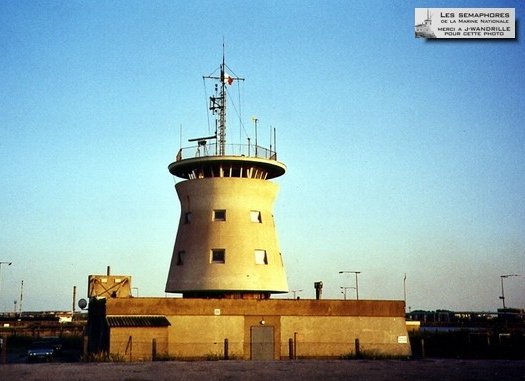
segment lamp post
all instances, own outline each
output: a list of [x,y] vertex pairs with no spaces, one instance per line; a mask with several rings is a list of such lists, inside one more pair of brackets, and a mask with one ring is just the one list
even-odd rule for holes
[[503,309],[505,309],[506,308],[505,303],[504,288],[503,279],[506,278],[512,277],[519,276],[518,274],[507,274],[503,275],[500,275],[501,281],[501,296],[499,297],[502,301]]
[[404,274],[403,283],[403,292],[405,308],[405,313],[406,311],[406,281],[407,277],[405,272]]
[[1,268],[3,264],[7,264],[9,267],[12,263],[13,262],[0,261],[0,289],[1,287]]
[[347,273],[351,273],[355,274],[355,282],[356,296],[356,300],[359,300],[358,287],[358,274],[362,273],[359,271],[339,271],[340,274]]
[[340,292],[344,294],[344,300],[348,299],[347,298],[347,290],[350,289],[355,289],[355,287],[351,287],[343,286],[340,287],[342,291]]
[[298,290],[291,290],[290,292],[294,293],[293,294],[293,299],[296,299],[296,294],[303,291],[302,289]]

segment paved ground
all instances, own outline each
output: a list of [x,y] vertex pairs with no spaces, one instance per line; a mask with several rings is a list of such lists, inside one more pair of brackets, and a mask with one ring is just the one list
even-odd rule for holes
[[180,361],[129,363],[60,363],[38,364],[12,364],[0,365],[0,380],[48,381],[91,381],[95,380],[118,381],[217,380],[269,380],[273,381],[284,380],[290,381],[325,380],[431,380],[525,380],[525,360],[454,360],[427,359],[423,360],[347,360],[243,361],[232,360],[228,361],[207,361],[185,362]]

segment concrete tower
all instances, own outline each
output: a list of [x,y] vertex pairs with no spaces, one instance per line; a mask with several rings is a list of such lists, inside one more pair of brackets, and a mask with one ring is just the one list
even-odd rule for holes
[[[247,144],[226,145],[226,117],[227,95],[226,86],[244,79],[228,75],[223,57],[219,75],[204,77],[218,82],[215,86],[215,95],[210,97],[210,111],[216,116],[216,130],[213,136],[188,140],[198,144],[193,147],[180,149],[174,162],[167,166],[171,174],[182,179],[175,186],[181,206],[181,213],[165,292],[182,293],[184,298],[223,298],[268,299],[272,293],[286,293],[288,289],[283,261],[279,247],[273,215],[273,207],[279,186],[269,180],[285,174],[286,166],[278,161],[275,150],[264,148],[257,145],[257,135],[253,145],[248,138]],[[256,129],[258,120],[254,120]]]

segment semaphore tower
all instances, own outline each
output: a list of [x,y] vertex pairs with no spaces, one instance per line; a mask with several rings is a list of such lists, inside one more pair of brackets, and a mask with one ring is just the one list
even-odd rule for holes
[[224,54],[219,75],[203,77],[216,82],[214,95],[210,97],[209,109],[216,119],[215,135],[191,140],[196,146],[180,149],[175,160],[168,167],[171,174],[184,180],[175,185],[181,208],[181,214],[165,291],[182,294],[185,298],[269,299],[271,294],[288,292],[286,275],[277,237],[273,213],[273,207],[278,190],[278,185],[268,180],[284,175],[286,166],[277,160],[275,145],[273,150],[258,146],[256,133],[255,144],[231,144],[226,144],[227,86],[244,78],[227,75]]

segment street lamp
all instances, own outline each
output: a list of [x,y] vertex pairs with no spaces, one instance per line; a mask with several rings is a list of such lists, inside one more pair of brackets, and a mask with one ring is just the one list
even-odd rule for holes
[[340,292],[344,294],[344,300],[348,299],[347,298],[347,290],[350,289],[355,289],[355,287],[352,287],[342,286],[340,287],[343,291]]
[[1,268],[3,264],[7,264],[9,267],[12,263],[13,262],[0,261],[0,289],[1,287]]
[[291,290],[290,292],[294,293],[293,294],[293,299],[296,299],[296,293],[302,292],[303,290],[301,289],[299,290]]
[[406,312],[406,281],[407,277],[405,272],[404,274],[403,283],[403,292],[404,298],[405,310]]
[[499,297],[502,301],[503,307],[504,310],[506,308],[505,304],[504,287],[503,283],[503,279],[506,278],[512,277],[519,276],[519,274],[507,274],[505,275],[500,275],[501,281],[501,296]]
[[356,296],[356,300],[359,300],[358,287],[358,274],[362,273],[359,271],[339,271],[340,274],[347,273],[351,273],[355,274],[355,282]]

